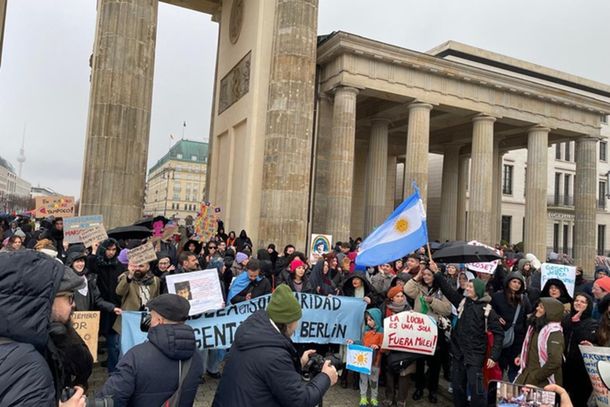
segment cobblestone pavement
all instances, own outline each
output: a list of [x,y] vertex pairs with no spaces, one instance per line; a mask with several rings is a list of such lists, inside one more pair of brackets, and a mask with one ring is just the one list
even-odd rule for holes
[[[344,389],[337,385],[331,388],[327,393],[324,399],[324,407],[357,407],[359,400],[359,392],[350,388]],[[415,403],[411,398],[415,386],[410,386],[407,402],[407,406],[428,407],[444,407],[452,405],[449,393],[447,391],[448,386],[447,382],[441,379],[439,394],[439,400],[437,404],[432,404],[427,401],[427,390],[423,399]],[[212,402],[218,382],[218,380],[206,377],[205,384],[200,385],[199,390],[194,405],[196,407],[210,407]],[[101,387],[106,378],[106,369],[103,368],[96,364],[90,382],[91,390],[89,394],[91,396],[93,392]],[[380,394],[383,394],[384,388],[380,388]]]

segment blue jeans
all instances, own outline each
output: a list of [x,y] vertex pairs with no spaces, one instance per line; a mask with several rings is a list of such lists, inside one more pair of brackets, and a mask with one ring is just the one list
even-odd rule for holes
[[108,353],[107,365],[108,373],[112,373],[116,370],[116,366],[120,357],[121,350],[120,349],[120,335],[112,330],[111,333],[106,336],[107,343]]
[[225,349],[206,349],[200,351],[203,360],[203,364],[204,374],[206,371],[213,374],[219,373],[220,369],[220,364],[224,358],[226,353]]

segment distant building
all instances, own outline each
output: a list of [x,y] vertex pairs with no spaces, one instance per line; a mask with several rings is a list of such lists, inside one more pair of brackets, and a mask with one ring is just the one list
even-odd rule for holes
[[180,140],[154,165],[149,169],[146,185],[144,215],[160,215],[177,218],[182,223],[189,223],[196,215],[204,196],[207,166],[208,150],[208,143],[188,140]]
[[29,198],[30,196],[31,184],[18,176],[12,164],[0,156],[0,211],[16,211],[30,209],[25,207],[24,200],[20,199],[15,200],[14,198]]
[[32,186],[31,190],[31,194],[32,198],[34,198],[42,196],[58,196],[62,194],[60,194],[50,188],[46,187],[36,186]]

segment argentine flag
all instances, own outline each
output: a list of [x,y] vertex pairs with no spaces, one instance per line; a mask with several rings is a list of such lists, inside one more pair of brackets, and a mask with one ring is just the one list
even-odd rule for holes
[[410,196],[398,207],[394,211],[389,218],[361,243],[359,252],[356,258],[356,264],[362,266],[375,266],[396,260],[418,249],[428,243],[428,235],[425,210],[417,186],[413,184],[414,193]]

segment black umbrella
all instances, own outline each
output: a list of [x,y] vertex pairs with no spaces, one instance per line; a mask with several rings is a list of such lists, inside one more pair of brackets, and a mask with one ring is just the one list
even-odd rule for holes
[[143,226],[129,225],[131,226],[125,226],[119,227],[112,229],[107,232],[108,236],[117,239],[121,239],[125,240],[130,239],[143,239],[151,236],[153,231]]
[[431,250],[437,250],[441,248],[442,244],[442,243],[435,241],[431,242],[429,244]]
[[466,244],[455,244],[440,249],[433,254],[433,260],[438,263],[463,263],[486,262],[497,260],[502,258],[495,251],[486,247]]

